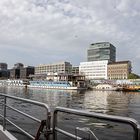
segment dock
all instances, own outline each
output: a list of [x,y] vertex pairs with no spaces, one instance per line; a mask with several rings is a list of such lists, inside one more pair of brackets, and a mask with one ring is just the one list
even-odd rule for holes
[[11,133],[7,131],[8,130],[3,131],[3,128],[0,124],[0,140],[17,140]]

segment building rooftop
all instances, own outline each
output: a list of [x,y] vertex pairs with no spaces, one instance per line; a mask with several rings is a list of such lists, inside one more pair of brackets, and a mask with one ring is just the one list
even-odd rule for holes
[[126,60],[128,61],[123,61],[111,62],[107,63],[110,65],[120,64],[129,63],[131,61]]
[[37,66],[45,66],[54,65],[63,64],[67,64],[65,63],[70,64],[72,63],[65,61],[61,61],[59,62],[52,63],[46,64],[40,64]]
[[103,44],[112,44],[108,42],[96,42],[98,43],[93,43],[90,45],[94,45]]

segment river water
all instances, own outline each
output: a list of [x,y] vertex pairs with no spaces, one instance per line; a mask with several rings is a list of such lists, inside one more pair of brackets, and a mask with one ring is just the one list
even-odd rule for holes
[[[14,88],[8,87],[1,87],[0,92],[3,93],[20,97],[33,100],[39,101],[45,103],[49,105],[52,111],[53,111],[55,107],[59,106],[76,109],[80,110],[84,110],[92,112],[107,114],[112,115],[116,115],[134,118],[135,119],[139,122],[140,122],[140,92],[127,92],[105,91],[99,91],[89,90],[80,92],[74,91],[53,90],[37,89],[29,89],[17,87],[12,87]],[[85,139],[89,137],[89,133],[85,132],[81,132],[80,130],[76,131],[75,129],[77,126],[84,127],[88,127],[93,131],[94,131],[99,140],[107,140],[111,139],[116,140],[132,139],[132,135],[133,135],[132,129],[128,126],[123,125],[115,123],[109,123],[104,121],[88,118],[83,118],[75,116],[71,116],[66,114],[60,114],[60,126],[65,128],[64,129],[69,131],[75,133],[75,131],[77,135],[82,135]],[[21,110],[23,107],[25,111],[26,110],[32,114],[36,114],[37,116],[41,116],[40,110],[39,109],[27,104],[19,103],[15,101],[10,103],[12,104],[10,105],[19,106]],[[31,126],[33,126],[30,122],[30,121],[25,122],[26,119],[24,119],[18,115],[12,114],[11,120],[16,120],[16,121],[23,126],[25,126],[25,128],[32,129]],[[15,134],[17,136],[21,139],[26,139],[28,138],[18,136],[17,132],[12,127],[8,129],[12,129]],[[61,138],[58,138],[62,140],[62,136],[57,136]],[[37,111],[39,111],[39,115],[38,115]],[[69,139],[67,138],[63,138],[64,139]],[[92,139],[94,140],[94,138],[90,138]]]

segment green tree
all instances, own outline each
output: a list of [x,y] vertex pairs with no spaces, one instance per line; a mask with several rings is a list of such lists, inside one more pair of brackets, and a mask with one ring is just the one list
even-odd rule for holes
[[128,75],[128,79],[139,79],[140,77],[139,75],[132,73]]

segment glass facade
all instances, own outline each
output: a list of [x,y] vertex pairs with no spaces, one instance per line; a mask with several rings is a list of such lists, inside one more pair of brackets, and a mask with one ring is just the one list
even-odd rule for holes
[[108,42],[100,42],[102,43],[97,43],[91,44],[87,52],[87,57],[88,61],[87,59],[88,63],[89,61],[93,61],[108,60],[110,62],[115,62],[116,60],[116,49],[113,45]]

